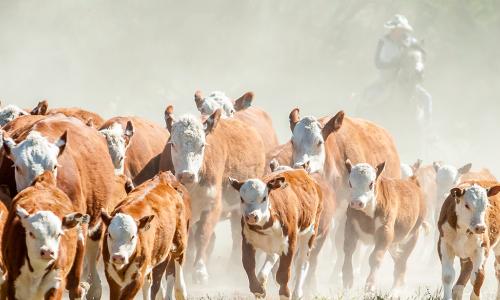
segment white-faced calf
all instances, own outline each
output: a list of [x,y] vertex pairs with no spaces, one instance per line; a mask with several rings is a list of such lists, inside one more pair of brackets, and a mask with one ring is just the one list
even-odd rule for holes
[[107,227],[103,248],[103,255],[106,275],[110,288],[110,299],[133,299],[142,287],[143,299],[152,299],[151,295],[152,277],[158,267],[164,272],[166,266],[171,259],[175,265],[175,291],[176,299],[183,299],[187,297],[182,268],[187,240],[187,228],[183,198],[169,183],[170,179],[166,173],[161,173],[155,177],[139,186],[131,192],[127,196],[115,209],[112,214],[102,213],[102,218]]
[[[291,272],[291,264],[296,255],[296,279],[294,288],[293,299],[300,299],[303,295],[303,287],[309,267],[309,256],[318,228],[322,206],[322,195],[320,186],[303,170],[290,170],[268,174],[262,179],[251,179],[241,182],[230,178],[231,185],[239,192],[241,200],[242,226],[243,245],[242,249],[243,265],[249,280],[250,291],[257,297],[265,297],[267,278],[275,263],[279,260],[279,265],[275,281],[280,285],[279,293],[280,297],[288,299],[290,295],[288,284]],[[258,275],[255,272],[255,254],[257,248],[267,254],[266,259]]]
[[366,163],[360,163],[353,166],[348,159],[345,166],[349,172],[349,182],[351,193],[346,223],[344,246],[345,258],[343,268],[344,287],[351,288],[353,284],[352,255],[359,240],[368,244],[374,244],[375,247],[369,258],[370,272],[366,282],[365,289],[370,292],[374,291],[377,274],[384,256],[388,250],[395,262],[393,289],[400,288],[404,283],[407,260],[415,246],[419,235],[419,230],[424,221],[426,210],[422,192],[414,179],[405,180],[399,179],[391,179],[380,176],[385,167],[385,163],[380,164],[375,168]]
[[[500,246],[499,242],[500,220],[500,187],[497,182],[485,181],[478,182],[468,182],[451,189],[450,193],[442,206],[438,224],[440,235],[438,243],[438,251],[442,265],[442,277],[444,296],[444,300],[462,299],[464,288],[470,278],[473,289],[470,299],[479,299],[481,287],[485,279],[485,263],[491,249],[495,256],[495,270],[499,287],[496,298],[500,299]],[[461,261],[461,269],[460,275],[455,285],[453,283],[455,276],[454,261],[457,256]]]

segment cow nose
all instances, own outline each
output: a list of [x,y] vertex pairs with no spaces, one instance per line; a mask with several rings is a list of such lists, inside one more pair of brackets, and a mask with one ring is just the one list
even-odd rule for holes
[[178,175],[178,180],[183,184],[190,184],[194,182],[195,176],[193,173],[189,172],[183,172]]
[[480,234],[484,233],[486,229],[485,225],[481,224],[479,224],[474,226],[474,231],[476,234]]
[[54,252],[54,251],[46,249],[42,249],[41,248],[40,253],[41,258],[46,259],[51,259],[53,258],[55,253]]
[[350,206],[355,209],[363,209],[365,205],[364,204],[362,201],[358,200],[351,200],[350,202]]
[[256,215],[254,214],[249,214],[245,216],[246,222],[249,224],[253,224],[257,223],[258,219]]
[[116,254],[112,255],[112,262],[116,264],[123,264],[125,260],[124,256],[119,254]]

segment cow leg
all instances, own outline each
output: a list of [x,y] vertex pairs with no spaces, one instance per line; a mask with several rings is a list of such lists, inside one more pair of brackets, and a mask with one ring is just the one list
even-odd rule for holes
[[187,291],[185,282],[184,277],[182,265],[182,259],[178,260],[175,260],[175,296],[176,300],[183,300],[187,299]]
[[164,274],[168,264],[168,257],[166,260],[155,267],[153,268],[152,273],[152,280],[151,295],[151,299],[164,299],[163,295],[164,293],[162,284],[162,280],[163,274]]
[[462,299],[465,286],[469,280],[470,278],[473,266],[472,261],[469,259],[460,259],[461,271],[458,279],[455,285],[452,290],[452,298],[455,299]]
[[485,275],[484,266],[486,260],[487,254],[484,247],[479,247],[476,252],[472,260],[473,267],[471,277],[471,282],[473,286],[473,291],[471,294],[470,299],[480,299],[480,292],[482,285],[484,282]]
[[118,285],[108,273],[105,268],[105,274],[109,287],[109,292],[110,298],[108,299],[118,299],[120,295],[121,288],[120,285]]
[[84,255],[85,248],[84,241],[86,235],[80,226],[82,226],[78,224],[78,237],[75,258],[72,268],[68,277],[68,281],[66,287],[68,290],[70,299],[85,299],[86,289],[88,289],[87,283],[81,282],[81,278],[84,264]]
[[310,236],[306,235],[302,236],[298,239],[298,247],[295,259],[296,259],[297,267],[295,270],[295,275],[296,277],[294,291],[292,299],[302,299],[303,295],[304,295],[303,288],[307,275],[309,268],[309,258],[311,249],[309,246],[309,240],[314,237],[314,235]]
[[230,264],[232,266],[236,264],[240,261],[241,261],[240,255],[241,255],[241,214],[238,210],[233,210],[231,213],[230,219],[232,238],[232,251],[231,255]]
[[342,270],[342,274],[343,284],[344,288],[349,289],[353,288],[353,273],[352,256],[356,248],[358,240],[358,236],[356,232],[352,223],[352,217],[348,214],[344,227],[345,231],[345,236],[349,236],[349,238],[344,240],[343,245],[344,243],[343,252],[345,253]]
[[288,286],[288,282],[290,278],[291,272],[291,267],[294,255],[296,251],[297,238],[295,232],[289,232],[289,244],[286,253],[281,255],[279,260],[280,260],[278,269],[276,277],[276,280],[280,287],[279,291],[280,299],[290,299],[290,292]]
[[88,276],[89,280],[90,287],[87,295],[87,299],[95,299],[97,300],[101,298],[102,291],[102,287],[97,268],[98,259],[99,259],[100,240],[93,240],[92,238],[88,238],[86,248],[86,255],[85,259],[89,274]]
[[389,228],[394,228],[394,223],[390,224],[385,224],[375,231],[375,246],[369,258],[370,272],[365,285],[365,291],[370,293],[375,291],[375,285],[378,272],[382,261],[392,242],[393,236],[394,233]]
[[145,276],[144,281],[142,285],[142,288],[143,300],[149,300],[153,299],[151,297],[152,279],[152,274],[150,273]]
[[340,281],[340,274],[345,275],[342,271],[345,264],[344,260],[346,255],[353,255],[349,252],[345,252],[345,244],[344,246],[345,239],[344,239],[346,227],[346,219],[345,214],[339,216],[335,218],[337,222],[335,224],[331,233],[333,246],[334,246],[336,256],[336,260],[331,278],[335,281]]
[[165,273],[166,283],[167,283],[166,288],[165,300],[169,300],[174,299],[173,293],[174,289],[175,279],[175,269],[174,260],[169,258],[168,262],[167,269]]
[[443,300],[452,300],[452,285],[454,280],[455,274],[454,266],[453,265],[455,257],[454,251],[448,246],[446,244],[441,238],[439,244],[439,251],[441,259],[442,268],[442,272],[443,292],[444,293]]
[[500,300],[500,254],[499,256],[496,252],[495,254],[495,273],[497,280],[497,290],[496,299],[499,300]]
[[262,267],[257,276],[258,280],[262,285],[265,289],[267,287],[267,283],[268,277],[270,273],[275,265],[280,255],[276,254],[266,254],[266,258],[264,263]]
[[317,290],[317,286],[316,273],[318,257],[320,252],[323,247],[327,237],[328,233],[327,233],[317,237],[315,244],[311,250],[311,253],[309,259],[310,267],[306,281],[306,289],[309,295],[313,295]]
[[407,265],[407,261],[410,255],[414,249],[418,240],[419,234],[418,229],[409,240],[404,244],[400,245],[400,252],[394,259],[395,264],[394,269],[394,278],[393,289],[396,290],[404,286],[406,269]]
[[242,262],[249,281],[249,285],[250,291],[254,294],[256,298],[265,298],[266,296],[265,286],[262,285],[257,278],[256,273],[255,275],[256,259],[255,261],[256,252],[255,248],[248,242],[245,236],[242,231]]

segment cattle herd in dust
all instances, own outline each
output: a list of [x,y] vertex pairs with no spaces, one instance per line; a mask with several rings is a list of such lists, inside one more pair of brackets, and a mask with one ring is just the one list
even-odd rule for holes
[[[41,101],[34,109],[23,109],[11,104],[0,108],[1,139],[0,164],[0,228],[2,232],[0,262],[1,299],[61,299],[67,289],[70,299],[101,299],[103,286],[97,266],[102,257],[110,299],[134,299],[140,291],[145,299],[186,299],[189,294],[184,277],[200,285],[211,281],[209,262],[216,240],[214,229],[219,221],[230,220],[233,247],[226,252],[232,264],[245,270],[250,292],[257,298],[274,297],[265,290],[270,279],[278,284],[280,299],[309,297],[315,286],[318,257],[326,240],[333,240],[337,259],[332,261],[346,289],[352,288],[359,259],[353,259],[353,254],[361,243],[370,245],[369,274],[364,286],[367,293],[377,290],[377,273],[387,252],[394,259],[393,285],[394,294],[404,286],[407,263],[420,236],[432,233],[442,266],[442,284],[445,299],[461,299],[468,281],[473,285],[471,299],[478,299],[485,276],[485,262],[489,254],[494,254],[496,275],[500,284],[500,185],[488,170],[472,171],[470,163],[459,168],[440,162],[424,165],[419,161],[412,165],[401,164],[395,144],[389,132],[372,122],[347,116],[343,111],[322,118],[302,117],[297,107],[288,114],[292,139],[279,146],[270,116],[264,111],[252,105],[253,93],[246,93],[235,101],[218,91],[205,96],[197,91],[193,99],[200,115],[177,116],[172,105],[165,109],[165,126],[137,117],[115,117],[105,121],[98,114],[76,108],[49,108],[48,101]],[[460,258],[461,269],[456,283],[453,261]]]

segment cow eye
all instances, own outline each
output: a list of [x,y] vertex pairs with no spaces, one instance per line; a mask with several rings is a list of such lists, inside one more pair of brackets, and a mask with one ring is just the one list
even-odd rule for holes
[[265,203],[263,202],[267,201],[267,197],[264,197],[261,202],[261,203]]
[[34,239],[35,237],[33,233],[31,232],[29,232],[29,236]]
[[351,187],[352,189],[352,185],[350,181],[348,181],[350,189]]
[[465,207],[466,209],[470,210],[470,207],[466,202]]
[[244,203],[244,201],[242,197],[240,197],[241,204],[242,203]]
[[135,235],[130,238],[130,242],[132,242],[134,240],[135,236]]
[[111,235],[109,234],[111,233],[107,233],[107,237],[111,240],[113,240]]
[[320,141],[317,143],[317,147],[319,147],[323,145],[323,141]]
[[373,182],[374,181],[370,182],[369,187],[370,190],[373,189]]

